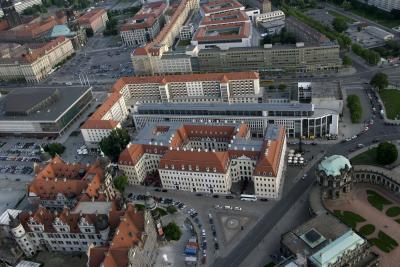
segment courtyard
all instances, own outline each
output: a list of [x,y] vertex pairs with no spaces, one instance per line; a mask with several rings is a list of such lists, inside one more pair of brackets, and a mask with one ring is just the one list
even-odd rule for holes
[[334,200],[325,200],[326,207],[337,217],[354,230],[374,244],[373,251],[381,256],[381,267],[397,266],[400,261],[400,248],[398,244],[400,241],[400,199],[393,195],[389,192],[375,185],[365,184],[356,184],[350,192],[345,194]]

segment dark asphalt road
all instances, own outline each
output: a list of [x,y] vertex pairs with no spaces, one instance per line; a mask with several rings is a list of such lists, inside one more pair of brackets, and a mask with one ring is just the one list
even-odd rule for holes
[[[264,215],[242,241],[224,258],[217,258],[211,266],[214,267],[237,267],[250,253],[272,229],[279,221],[296,201],[298,201],[302,194],[314,183],[315,179],[314,175],[317,164],[316,162],[309,170],[309,174],[305,180],[297,183],[296,185],[292,187],[285,197],[280,200],[269,212]],[[321,149],[327,151],[326,155],[331,155],[336,154],[347,155],[350,149],[355,147],[360,143],[367,145],[371,144],[374,139],[378,138],[381,140],[391,140],[400,139],[400,127],[396,126],[389,126],[384,124],[383,120],[377,117],[374,124],[369,128],[371,129],[354,140],[348,142],[331,145],[320,145]]]

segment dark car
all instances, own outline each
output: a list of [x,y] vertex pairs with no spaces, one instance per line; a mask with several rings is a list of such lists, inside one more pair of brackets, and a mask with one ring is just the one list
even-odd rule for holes
[[164,192],[168,192],[168,190],[167,189],[163,189],[160,191]]
[[219,195],[213,195],[213,198],[219,198]]
[[269,200],[265,198],[261,198],[260,201],[268,202],[267,201]]
[[200,193],[196,193],[196,196],[202,196],[202,194]]
[[217,243],[214,244],[216,250],[220,249],[219,248],[219,244]]
[[156,188],[155,190],[154,188],[154,191],[159,192],[162,190],[160,188]]
[[133,194],[131,193],[129,193],[128,196],[128,198],[131,198]]
[[224,198],[229,199],[233,199],[234,197],[230,195],[228,195]]

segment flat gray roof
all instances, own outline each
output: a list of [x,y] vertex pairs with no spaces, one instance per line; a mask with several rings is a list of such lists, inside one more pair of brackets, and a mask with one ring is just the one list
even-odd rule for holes
[[314,111],[314,105],[307,103],[237,103],[233,104],[225,103],[202,103],[198,104],[180,103],[175,104],[173,103],[165,103],[149,104],[137,104],[137,110],[202,110],[225,111]]
[[[69,87],[55,85],[51,87],[27,87],[15,89],[8,94],[0,98],[0,121],[54,121],[76,101],[91,88],[80,86],[67,86]],[[57,89],[59,93],[59,96],[56,101],[33,113],[26,116],[22,115],[6,115],[6,110],[15,110],[22,111],[27,109],[38,103],[45,98],[54,93]]]

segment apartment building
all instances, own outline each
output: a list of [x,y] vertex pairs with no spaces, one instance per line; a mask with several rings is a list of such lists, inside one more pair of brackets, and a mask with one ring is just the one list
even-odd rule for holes
[[63,134],[88,108],[93,99],[92,88],[77,86],[69,86],[67,87],[57,86],[57,88],[39,87],[32,87],[20,88],[13,90],[6,95],[0,98],[0,108],[3,112],[0,115],[0,136],[6,136],[46,137],[57,137]]
[[228,10],[229,11],[211,13],[204,17],[192,39],[191,44],[196,46],[200,49],[219,47],[224,50],[233,47],[251,47],[252,31],[252,27],[250,19],[244,11],[238,9]]
[[133,141],[121,154],[118,163],[119,168],[127,175],[130,184],[139,184],[143,183],[147,175],[158,171],[164,188],[197,192],[202,192],[226,194],[230,193],[232,183],[244,180],[254,181],[256,195],[268,198],[278,198],[283,177],[284,167],[284,156],[286,149],[285,129],[276,125],[269,125],[263,139],[251,139],[251,133],[249,127],[244,124],[235,125],[231,124],[181,123],[177,122],[147,123]]
[[159,33],[161,28],[164,21],[164,13],[167,7],[167,4],[161,1],[160,2],[146,3],[141,9],[134,17],[123,25],[120,30],[120,35],[122,40],[125,45],[140,45],[145,44],[154,40]]
[[90,29],[95,33],[101,30],[105,29],[107,21],[109,20],[108,17],[107,12],[105,9],[97,8],[86,13],[78,18],[78,22],[81,27],[86,29]]
[[108,161],[97,161],[93,164],[73,163],[73,164],[65,162],[62,158],[56,155],[52,160],[45,165],[35,165],[35,176],[33,180],[28,186],[28,201],[34,205],[39,205],[51,209],[61,209],[66,206],[72,209],[76,206],[79,201],[102,200],[111,200],[115,198],[117,193],[114,187]]
[[44,79],[48,74],[52,68],[69,57],[74,54],[74,49],[72,43],[68,38],[63,37],[59,37],[46,43],[32,43],[23,45],[13,44],[2,44],[0,47],[0,79],[7,80],[24,80],[28,83],[34,83]]
[[365,4],[366,4],[377,7],[377,8],[385,11],[390,12],[393,10],[395,10],[400,11],[400,0],[371,0],[369,1],[359,1],[361,2]]
[[257,103],[261,97],[258,72],[236,72],[234,73],[218,73],[196,74],[169,75],[142,77],[137,76],[120,78],[113,86],[113,92],[118,92],[124,96],[126,103],[134,103],[138,102],[145,103],[193,103],[216,102],[241,103]]
[[[12,1],[15,9],[18,13],[21,13],[26,9],[33,6],[34,5],[42,5],[42,1],[40,0],[21,0],[19,1]],[[0,10],[0,16],[1,18],[4,14],[4,13],[1,7]]]
[[96,147],[101,140],[109,135],[112,130],[117,128],[121,128],[121,123],[127,118],[128,114],[128,110],[125,103],[124,96],[117,92],[109,95],[109,96],[106,100],[89,118],[81,127],[81,132],[85,141],[86,145],[90,147]]

